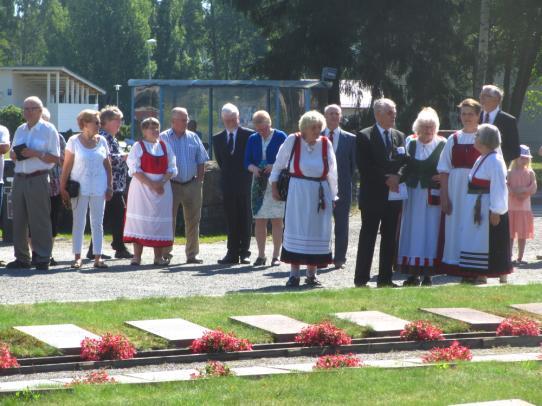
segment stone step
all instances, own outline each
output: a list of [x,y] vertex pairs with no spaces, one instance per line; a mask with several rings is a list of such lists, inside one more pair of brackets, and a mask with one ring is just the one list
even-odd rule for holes
[[275,342],[288,342],[293,341],[295,336],[304,328],[308,326],[308,324],[283,315],[275,314],[269,315],[261,315],[239,316],[231,316],[230,319],[241,323],[264,331],[272,335]]
[[72,354],[79,353],[81,347],[81,343],[84,338],[90,338],[97,339],[101,338],[93,333],[72,324],[58,324],[56,325],[17,326],[13,328],[33,337],[38,340],[47,344],[67,354]]
[[164,339],[177,346],[186,347],[190,345],[193,340],[202,337],[202,335],[211,330],[181,318],[172,318],[170,319],[159,319],[132,321],[125,322],[126,324],[159,337]]
[[394,336],[399,334],[409,322],[388,314],[378,311],[359,311],[355,312],[347,312],[335,313],[334,316],[353,323],[363,327],[368,327],[372,329],[377,336]]
[[535,314],[541,316],[542,316],[542,303],[529,303],[527,304],[516,304],[510,305],[510,307],[523,311]]
[[422,308],[421,310],[434,314],[460,321],[467,323],[472,329],[490,331],[496,330],[497,327],[505,318],[481,311],[469,308]]

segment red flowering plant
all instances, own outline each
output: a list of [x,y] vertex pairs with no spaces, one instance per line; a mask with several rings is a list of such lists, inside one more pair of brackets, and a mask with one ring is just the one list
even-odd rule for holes
[[198,370],[198,373],[194,373],[190,375],[191,379],[197,379],[209,377],[228,376],[232,375],[230,368],[226,365],[218,361],[209,361],[204,368]]
[[217,352],[240,351],[252,351],[252,344],[246,339],[239,339],[232,333],[227,333],[218,328],[217,330],[205,332],[202,337],[194,340],[189,348],[190,348],[193,353],[212,353]]
[[313,368],[316,369],[330,369],[350,367],[357,367],[362,366],[362,361],[352,353],[346,354],[340,354],[338,353],[334,355],[323,355],[318,358],[316,363]]
[[440,340],[444,339],[442,332],[439,328],[433,325],[429,321],[423,320],[417,320],[407,324],[400,334],[401,339],[411,341],[429,341]]
[[422,357],[423,362],[428,363],[448,362],[461,360],[464,361],[470,361],[472,358],[472,354],[469,348],[460,345],[458,341],[454,341],[449,347],[439,348],[440,347],[435,347],[426,355]]
[[351,344],[352,340],[345,331],[335,326],[330,321],[325,321],[318,324],[308,326],[301,330],[301,331],[295,338],[295,342],[308,346],[335,346]]
[[524,316],[512,316],[502,321],[497,328],[496,332],[497,336],[540,336],[540,325],[538,321],[529,318]]
[[116,383],[115,379],[108,375],[107,371],[103,370],[94,371],[90,372],[82,378],[76,378],[71,382],[65,385],[68,387],[76,385],[85,384],[97,384]]
[[83,360],[91,361],[108,360],[123,360],[133,358],[136,353],[136,350],[133,344],[124,335],[114,335],[110,333],[107,333],[99,339],[85,338],[81,343],[81,351],[80,355]]
[[12,355],[8,346],[8,345],[0,343],[0,370],[3,369],[12,368],[16,368],[20,366],[16,359],[17,358]]

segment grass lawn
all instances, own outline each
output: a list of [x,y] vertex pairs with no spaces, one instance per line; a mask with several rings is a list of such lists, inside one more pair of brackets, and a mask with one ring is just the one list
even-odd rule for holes
[[[216,235],[212,235],[208,236],[200,235],[200,243],[214,243],[219,242],[226,241],[227,237],[225,234],[220,234]],[[71,241],[72,237],[71,233],[59,233],[56,238],[59,240]],[[112,234],[104,234],[104,243],[105,241],[104,247],[109,248],[109,244],[112,240]],[[182,245],[186,244],[186,238],[183,236],[175,236],[175,244],[179,244]],[[90,233],[84,235],[84,240],[86,244],[90,243],[91,235]]]
[[[55,350],[11,328],[18,325],[28,325],[72,323],[98,334],[109,332],[120,332],[128,336],[139,349],[166,348],[167,342],[123,324],[127,320],[136,320],[181,317],[209,328],[221,327],[255,343],[272,342],[272,337],[263,332],[249,328],[228,320],[228,316],[278,313],[311,323],[330,318],[329,313],[362,310],[379,310],[408,320],[425,319],[431,320],[448,332],[467,331],[467,325],[419,311],[419,307],[470,307],[504,316],[515,313],[508,305],[513,304],[539,302],[542,294],[542,285],[531,284],[520,286],[509,285],[483,288],[465,285],[404,289],[368,289],[316,290],[305,292],[271,294],[253,293],[235,294],[218,297],[165,298],[73,303],[47,303],[31,305],[0,305],[0,341],[6,341],[17,356],[35,356],[55,354]],[[355,337],[365,336],[370,332],[345,321],[333,320],[337,325],[342,327]]]
[[[207,380],[149,385],[111,385],[78,387],[72,392],[59,392],[40,395],[38,402],[44,405],[92,405],[115,404],[145,405],[149,404],[166,405],[205,405],[209,404],[232,405],[313,405],[447,405],[460,403],[518,398],[536,404],[542,404],[542,364],[535,362],[521,363],[494,363],[462,364],[453,368],[437,367],[409,369],[389,369],[365,368],[353,370],[327,371],[304,374],[273,376],[257,379],[245,379],[233,377],[217,378]],[[0,400],[5,405],[25,404],[13,396]]]

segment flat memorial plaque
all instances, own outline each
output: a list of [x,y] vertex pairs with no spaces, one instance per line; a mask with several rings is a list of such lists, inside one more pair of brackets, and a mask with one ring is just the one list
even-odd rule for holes
[[230,319],[267,332],[271,334],[276,342],[286,342],[293,341],[294,337],[304,328],[308,326],[308,324],[283,315],[274,314],[272,315],[236,316],[229,317]]
[[334,316],[361,326],[371,328],[377,336],[394,336],[399,334],[409,322],[379,311],[358,311],[356,312],[349,312],[335,313]]
[[152,382],[169,382],[191,380],[191,374],[196,374],[199,372],[195,369],[184,369],[182,370],[175,370],[159,371],[136,373],[126,374],[126,376]]
[[464,322],[470,325],[470,327],[480,330],[495,330],[500,323],[505,319],[499,316],[469,308],[422,308],[421,310],[456,320]]
[[510,305],[511,307],[516,309],[519,310],[531,313],[542,316],[542,303],[530,303],[528,304],[518,304]]
[[79,351],[81,346],[81,341],[86,337],[95,339],[99,339],[100,337],[92,333],[73,324],[60,324],[56,325],[19,326],[14,327],[15,329],[31,336],[51,346],[60,350],[65,353],[75,353]]
[[280,374],[287,374],[292,371],[287,370],[269,367],[261,366],[251,366],[249,367],[235,367],[230,369],[234,375],[239,376],[256,377],[269,375]]
[[193,340],[201,337],[206,332],[211,330],[196,324],[180,318],[173,318],[171,319],[159,319],[151,320],[127,321],[126,324],[162,338],[179,346],[189,346]]

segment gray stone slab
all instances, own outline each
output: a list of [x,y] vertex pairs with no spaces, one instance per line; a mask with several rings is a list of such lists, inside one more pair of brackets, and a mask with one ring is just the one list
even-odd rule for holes
[[179,346],[189,346],[193,340],[201,337],[208,329],[199,325],[180,318],[172,318],[170,319],[140,320],[138,321],[127,321],[126,324],[162,338]]
[[16,326],[15,329],[33,337],[45,343],[66,353],[69,352],[77,352],[80,350],[81,342],[86,337],[95,339],[99,339],[100,337],[92,333],[73,324],[60,324],[56,325],[46,325],[24,326]]
[[523,311],[535,314],[541,316],[542,316],[542,303],[530,303],[528,304],[518,304],[510,305],[510,307]]
[[485,362],[489,361],[498,362],[517,362],[536,361],[540,360],[540,353],[513,353],[511,354],[499,354],[477,355],[473,356],[472,361],[475,362]]
[[496,329],[499,324],[505,319],[499,316],[469,308],[423,308],[420,310],[467,323],[471,327],[480,330],[487,330],[491,331]]
[[160,371],[137,373],[125,374],[125,376],[144,380],[150,382],[164,382],[181,381],[190,380],[193,373],[198,373],[197,369],[184,369],[180,370],[174,370]]
[[358,311],[356,312],[347,312],[335,313],[334,316],[344,320],[346,320],[358,325],[371,328],[377,336],[391,336],[398,335],[403,330],[405,325],[410,322],[379,311]]
[[293,341],[294,337],[304,328],[308,326],[308,324],[283,315],[275,314],[269,315],[234,316],[233,315],[230,319],[267,332],[271,334],[276,342],[286,342]]
[[57,388],[62,387],[62,383],[46,379],[41,379],[37,380],[25,380],[21,381],[1,382],[0,385],[0,392],[6,392],[21,391],[26,389],[43,388]]
[[315,364],[315,362],[311,362],[313,363],[303,363],[289,364],[285,364],[271,365],[271,367],[275,369],[280,369],[295,372],[312,372]]
[[278,374],[287,374],[292,372],[290,371],[276,368],[261,366],[252,366],[250,367],[235,367],[230,369],[234,375],[238,376],[255,377],[271,375]]
[[525,401],[518,399],[510,399],[506,400],[499,400],[482,402],[468,403],[452,405],[450,406],[535,406],[535,405]]

